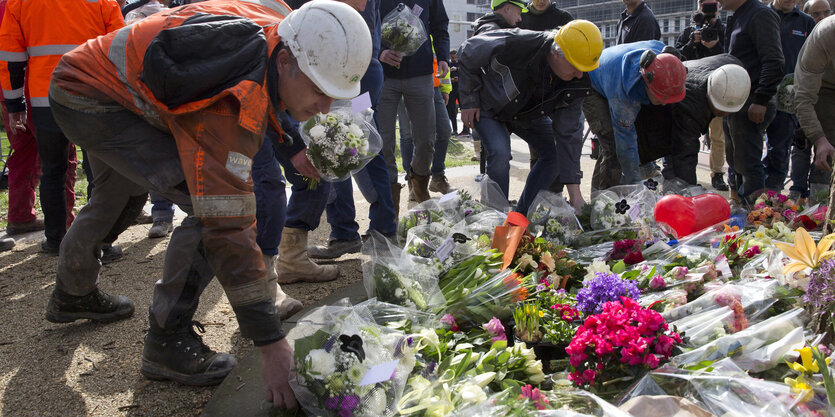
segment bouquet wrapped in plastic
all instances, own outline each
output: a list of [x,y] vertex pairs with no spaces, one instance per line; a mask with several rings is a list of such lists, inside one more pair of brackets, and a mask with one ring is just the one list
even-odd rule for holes
[[415,10],[401,3],[390,12],[383,18],[381,28],[382,42],[385,48],[393,50],[407,56],[414,54],[428,39],[427,33],[423,23],[419,16],[421,10]]
[[371,259],[363,263],[363,281],[367,295],[371,298],[375,297],[380,301],[409,307],[424,311],[428,310],[432,307],[444,304],[444,297],[438,285],[438,276],[442,270],[432,261],[406,254],[398,247],[378,233],[374,232],[371,238],[363,246],[362,252]]
[[372,159],[378,155],[382,146],[382,141],[373,121],[373,115],[370,109],[355,114],[351,107],[350,101],[338,101],[333,104],[329,113],[315,115],[302,125],[300,133],[307,146],[307,154],[311,162],[326,181],[342,181],[361,169]]
[[415,363],[414,350],[407,335],[380,326],[367,317],[367,313],[350,306],[328,306],[315,309],[300,320],[286,337],[294,350],[293,363],[290,379],[290,384],[300,404],[308,415],[325,416],[393,416],[396,412],[396,406]]
[[397,232],[398,243],[405,244],[409,230],[412,228],[433,223],[439,223],[444,226],[451,227],[463,220],[463,216],[458,213],[458,206],[450,201],[446,201],[442,202],[438,199],[430,199],[419,204],[411,209],[401,217],[398,223]]
[[541,191],[536,197],[530,207],[528,217],[530,222],[528,229],[532,235],[543,238],[548,241],[558,245],[570,245],[577,235],[581,234],[583,230],[572,208],[563,197],[548,191]]
[[425,225],[418,226],[409,230],[404,248],[405,252],[411,255],[429,259],[437,263],[442,270],[448,270],[461,261],[476,254],[478,246],[477,242],[466,235],[463,230],[456,230],[437,223],[433,223]]
[[593,193],[592,198],[591,225],[594,230],[609,229],[642,224],[654,223],[653,211],[656,200],[655,194],[643,185],[639,184],[617,186]]
[[757,280],[748,283],[732,284],[724,284],[717,288],[709,291],[700,297],[680,307],[661,314],[668,320],[674,322],[701,313],[723,307],[732,307],[737,303],[747,314],[749,320],[760,316],[776,301],[774,298],[777,282],[773,280]]
[[[481,256],[476,256],[463,262],[451,270],[441,282],[441,288],[447,301],[441,312],[450,315],[462,326],[471,326],[486,322],[493,317],[503,320],[510,319],[516,302],[525,300],[529,291],[538,285],[538,273],[525,276],[510,271],[506,271],[495,275],[483,272],[478,266]],[[494,257],[499,255],[490,255]]]
[[722,337],[696,349],[674,357],[672,361],[675,365],[686,366],[697,364],[703,361],[715,361],[728,357],[732,358],[737,365],[753,372],[760,372],[773,368],[785,354],[805,345],[803,327],[807,320],[803,309],[797,308],[773,317],[739,332]]
[[693,371],[667,366],[658,369],[646,375],[619,400],[618,407],[636,417],[653,417],[663,415],[687,415],[700,417],[723,416],[794,417],[818,417],[831,415],[826,400],[804,398],[784,383],[769,381],[750,377],[745,371],[730,360],[724,360],[712,364],[709,368]]

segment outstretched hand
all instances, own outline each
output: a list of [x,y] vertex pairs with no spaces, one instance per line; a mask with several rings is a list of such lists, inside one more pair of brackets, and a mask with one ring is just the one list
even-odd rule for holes
[[274,405],[278,410],[287,409],[292,409],[297,407],[295,396],[289,384],[289,374],[292,362],[292,349],[285,338],[271,344],[260,347],[262,358],[262,377],[266,391],[266,399]]

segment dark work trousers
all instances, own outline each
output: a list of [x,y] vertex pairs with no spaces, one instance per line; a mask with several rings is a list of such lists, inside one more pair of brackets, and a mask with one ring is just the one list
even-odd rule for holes
[[751,122],[748,117],[748,109],[751,103],[750,98],[748,103],[738,112],[725,117],[724,122],[724,129],[726,140],[726,156],[729,166],[729,186],[736,190],[741,198],[752,201],[758,197],[757,193],[761,192],[765,187],[765,179],[762,160],[764,136],[767,128],[776,115],[776,101],[773,99],[768,103],[764,121],[758,124]]
[[596,91],[592,91],[591,95],[585,98],[582,108],[592,132],[597,136],[600,149],[600,153],[596,162],[592,178],[592,191],[606,189],[616,185],[620,185],[622,172],[615,148],[615,141],[608,101]]
[[451,122],[452,128],[452,134],[456,136],[459,132],[457,127],[458,109],[457,102],[458,96],[457,92],[453,91],[454,92],[450,93],[446,107],[448,116]]
[[793,114],[777,111],[775,117],[766,130],[767,134],[766,144],[767,148],[766,155],[763,161],[763,168],[765,176],[765,188],[779,191],[783,189],[784,183],[788,173],[790,157],[790,149],[795,138],[795,132],[797,124],[796,118]]
[[180,206],[189,216],[173,231],[166,253],[163,277],[155,285],[153,301],[150,308],[151,325],[166,329],[189,324],[201,294],[214,275],[204,254],[201,235],[202,221],[193,215],[193,210],[175,142],[171,135],[153,127],[132,112],[125,110],[97,113],[86,113],[67,108],[50,99],[55,118],[69,139],[87,150],[95,178],[95,191],[67,233],[61,245],[56,287],[62,291],[77,296],[88,294],[95,289],[101,265],[99,259],[99,243],[110,234],[118,234],[130,225],[127,218],[132,222],[145,203],[148,189]]
[[76,177],[76,161],[75,148],[60,130],[36,125],[35,135],[39,158],[41,163],[41,177],[39,186],[41,207],[44,214],[44,233],[47,240],[53,244],[60,244],[66,232],[66,228],[73,222],[73,210],[75,197],[74,190],[74,185]]

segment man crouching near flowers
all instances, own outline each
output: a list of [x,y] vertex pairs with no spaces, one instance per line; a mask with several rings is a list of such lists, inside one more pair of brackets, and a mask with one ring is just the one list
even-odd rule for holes
[[[204,331],[202,325],[193,321],[200,295],[216,275],[238,320],[241,336],[253,340],[263,356],[262,374],[268,400],[279,408],[295,407],[296,401],[288,382],[293,350],[285,339],[274,303],[275,281],[269,280],[256,239],[255,202],[251,175],[252,157],[261,148],[268,125],[280,131],[277,118],[285,111],[298,120],[306,120],[320,112],[327,113],[334,98],[348,99],[360,93],[359,80],[371,60],[372,40],[363,18],[351,7],[335,1],[315,0],[292,12],[282,1],[262,0],[257,2],[217,0],[191,4],[159,13],[110,34],[93,39],[64,55],[53,73],[48,96],[55,119],[71,142],[86,148],[96,175],[96,190],[62,241],[55,289],[47,306],[46,319],[59,324],[78,320],[113,321],[132,317],[134,306],[126,297],[106,294],[98,289],[100,245],[109,232],[137,215],[126,203],[142,207],[148,189],[177,204],[189,216],[174,230],[167,250],[162,278],[155,285],[140,371],[150,379],[172,380],[186,385],[212,385],[220,383],[237,363],[232,355],[212,351],[191,326]],[[319,177],[308,160],[300,170],[304,175]]]
[[[562,140],[582,131],[581,118],[582,98],[590,93],[591,84],[584,73],[596,69],[603,46],[600,30],[593,23],[583,20],[574,20],[554,32],[539,32],[516,29],[504,29],[491,31],[470,38],[461,46],[459,64],[459,99],[463,125],[476,129],[482,138],[482,145],[486,152],[486,171],[490,178],[496,181],[507,198],[509,190],[510,133],[516,133],[540,155],[529,174],[515,211],[525,214],[538,192],[550,186],[561,170],[557,165],[555,135]],[[582,200],[578,186],[568,186],[571,201],[577,207]],[[554,131],[551,119],[560,130]],[[579,153],[571,158],[579,162]]]

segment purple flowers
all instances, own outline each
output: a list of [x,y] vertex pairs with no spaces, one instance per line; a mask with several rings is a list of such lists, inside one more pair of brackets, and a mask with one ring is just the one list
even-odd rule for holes
[[810,275],[810,281],[804,299],[807,304],[819,312],[829,308],[835,300],[835,270],[835,258],[831,258],[822,262],[819,267],[813,270]]
[[577,293],[577,308],[587,315],[602,313],[602,307],[606,302],[615,301],[619,301],[621,296],[628,297],[637,300],[641,295],[636,283],[632,280],[626,280],[622,279],[613,273],[599,272],[589,281],[584,283],[584,287]]
[[345,396],[331,396],[325,400],[325,406],[331,410],[338,410],[338,415],[342,417],[350,417],[354,415],[354,412],[358,407],[360,403],[360,397],[355,395],[347,395]]

